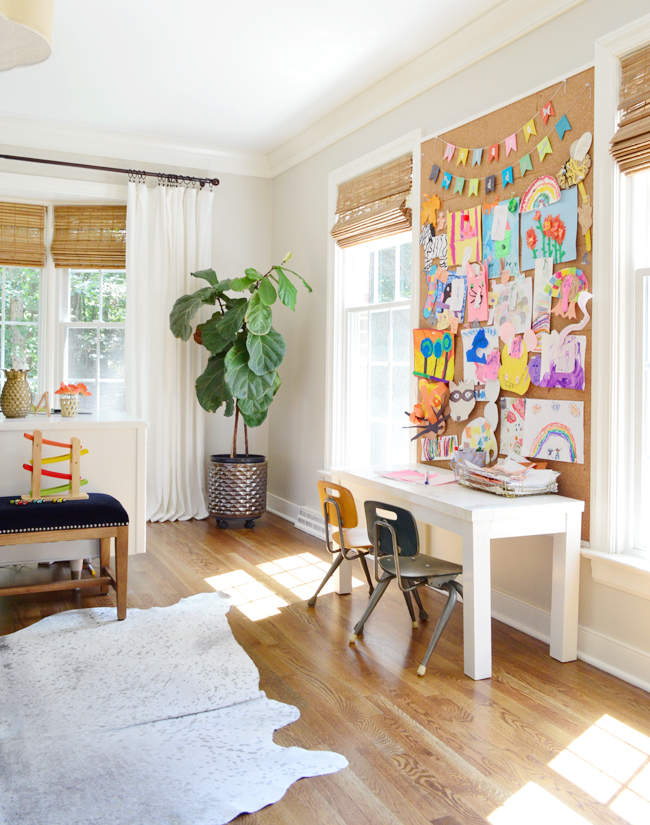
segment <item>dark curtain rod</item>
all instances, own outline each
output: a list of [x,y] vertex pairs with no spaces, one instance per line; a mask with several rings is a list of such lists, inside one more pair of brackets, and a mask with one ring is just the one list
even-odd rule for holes
[[169,173],[163,173],[133,170],[118,168],[77,163],[42,159],[27,157],[0,154],[0,159],[14,160],[33,163],[37,163],[94,170],[120,173],[127,174],[133,180],[148,177],[155,177],[169,181],[173,183],[198,183],[202,189],[203,185],[219,186],[219,180],[180,175]]

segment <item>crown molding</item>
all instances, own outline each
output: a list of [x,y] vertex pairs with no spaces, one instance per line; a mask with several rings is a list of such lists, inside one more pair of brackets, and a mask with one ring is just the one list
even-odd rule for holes
[[505,0],[497,6],[398,70],[392,73],[268,154],[272,177],[276,176],[424,92],[584,2],[584,0]]
[[261,177],[270,177],[271,173],[267,157],[263,153],[231,151],[186,142],[165,140],[142,135],[134,135],[35,119],[0,115],[0,133],[3,146],[21,147],[68,155],[105,158],[125,161],[129,164],[151,164],[187,170],[197,170],[209,177],[225,173]]

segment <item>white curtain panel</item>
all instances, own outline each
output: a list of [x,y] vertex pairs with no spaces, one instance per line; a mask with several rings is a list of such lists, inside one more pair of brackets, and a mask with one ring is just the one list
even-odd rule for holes
[[169,328],[169,314],[176,298],[208,284],[190,276],[191,272],[211,267],[213,193],[206,187],[202,189],[159,185],[151,190],[143,183],[128,182],[127,221],[126,412],[149,421],[147,452],[147,519],[153,521],[182,520],[207,517],[205,478],[204,432],[205,414],[197,401],[194,384],[203,367],[201,347],[192,341],[184,342],[174,338]]

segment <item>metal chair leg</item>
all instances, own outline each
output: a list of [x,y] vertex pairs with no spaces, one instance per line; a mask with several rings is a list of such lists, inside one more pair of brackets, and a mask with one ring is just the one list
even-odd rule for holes
[[368,584],[369,588],[369,596],[373,596],[372,595],[374,588],[370,574],[370,572],[367,565],[366,554],[359,551],[358,557],[360,562]]
[[426,672],[426,666],[433,651],[448,622],[458,597],[458,594],[453,582],[446,582],[439,588],[446,590],[449,596],[428,646],[422,662],[417,671],[417,675],[424,676]]
[[421,621],[426,621],[428,618],[428,613],[424,610],[419,591],[416,589],[412,591],[412,592],[419,609],[419,617]]
[[410,592],[403,591],[403,595],[410,615],[413,629],[418,627],[418,623],[416,619]]
[[340,550],[323,579],[312,597],[308,600],[307,605],[311,607],[315,607],[317,596],[327,582],[343,561],[343,556]]
[[385,591],[392,578],[393,577],[378,582],[362,616],[355,626],[352,633],[349,638],[349,643],[354,643],[363,630],[365,623]]

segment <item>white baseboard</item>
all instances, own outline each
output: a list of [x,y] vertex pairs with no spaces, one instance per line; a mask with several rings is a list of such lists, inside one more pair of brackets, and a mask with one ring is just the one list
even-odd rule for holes
[[297,520],[300,508],[296,505],[280,497],[267,492],[267,509],[268,511],[289,521],[294,524]]
[[[650,692],[650,654],[639,650],[584,627],[579,627],[578,636],[578,658],[598,668],[627,682]],[[531,606],[505,594],[492,590],[492,617],[502,622],[550,645],[550,613]]]

